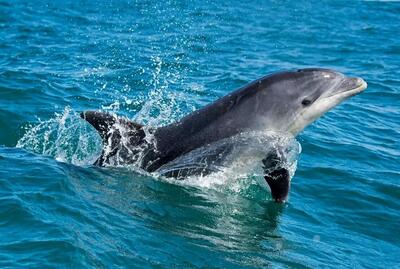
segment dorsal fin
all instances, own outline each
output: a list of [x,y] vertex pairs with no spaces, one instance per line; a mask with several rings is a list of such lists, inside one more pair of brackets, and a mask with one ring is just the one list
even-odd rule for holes
[[130,129],[136,130],[141,129],[143,125],[133,122],[123,118],[118,117],[113,114],[105,112],[93,111],[85,111],[80,114],[81,118],[82,118],[92,125],[99,133],[103,140],[107,138],[107,135],[112,127],[117,123],[122,124]]
[[[128,148],[143,143],[145,135],[143,128],[143,125],[133,122],[110,113],[94,111],[85,111],[80,114],[80,116],[95,128],[100,135],[103,141],[103,150],[101,155],[95,164],[102,166],[106,163],[119,151],[123,151]],[[124,137],[123,142],[121,146],[121,138]],[[126,152],[122,153],[126,155]]]

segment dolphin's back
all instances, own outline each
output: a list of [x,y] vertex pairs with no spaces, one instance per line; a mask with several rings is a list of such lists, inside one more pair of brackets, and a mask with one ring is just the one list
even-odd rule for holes
[[[163,127],[158,128],[155,133],[158,144],[158,149],[168,155],[182,154],[191,150],[234,135],[247,130],[252,124],[252,118],[247,116],[254,113],[259,108],[255,98],[251,98],[262,86],[261,80],[257,80],[252,83],[233,92],[200,109],[193,112],[183,118],[179,121]],[[256,101],[250,105],[247,103]]]
[[[189,114],[177,122],[157,129],[156,135],[159,142],[158,148],[166,152],[177,150],[183,151],[192,149],[225,138],[230,137],[244,131],[258,129],[261,117],[267,118],[266,111],[265,107],[273,106],[277,99],[283,98],[281,95],[274,96],[269,94],[271,88],[276,87],[275,82],[280,82],[276,84],[287,83],[287,89],[293,88],[292,83],[302,76],[299,72],[280,72],[265,76],[250,83],[242,87],[206,106]],[[281,92],[285,96],[285,91],[274,91]]]

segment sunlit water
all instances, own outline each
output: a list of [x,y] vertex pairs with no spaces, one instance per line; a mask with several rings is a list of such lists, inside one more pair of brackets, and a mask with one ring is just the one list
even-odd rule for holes
[[[231,2],[117,1],[111,3],[64,1],[0,1],[0,267],[57,268],[136,268],[150,267],[173,268],[398,268],[400,253],[400,142],[400,2],[351,1],[311,2],[305,1]],[[150,174],[131,166],[99,168],[92,165],[101,151],[100,139],[95,130],[79,118],[79,111],[105,109],[152,127],[168,124],[255,79],[277,70],[321,66],[364,78],[369,86],[365,92],[345,102],[308,128],[296,140],[274,134],[253,134],[233,140],[237,147],[228,164],[215,168],[216,172],[204,177],[191,177],[184,181],[167,179],[158,174]],[[276,205],[260,181],[259,166],[251,166],[275,143],[288,145],[291,150],[288,166],[293,174],[289,203]],[[218,148],[218,143],[186,156],[163,169],[170,169],[183,164],[197,164],[200,157]]]

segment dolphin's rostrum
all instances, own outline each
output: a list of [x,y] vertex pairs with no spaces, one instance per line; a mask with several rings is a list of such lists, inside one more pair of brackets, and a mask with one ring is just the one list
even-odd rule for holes
[[[103,139],[104,146],[102,154],[95,164],[102,166],[114,164],[118,155],[118,163],[135,164],[150,172],[155,171],[164,165],[191,151],[223,139],[229,138],[244,132],[257,131],[271,131],[281,133],[288,133],[295,136],[307,126],[326,112],[346,99],[363,91],[367,86],[366,82],[360,78],[348,77],[333,70],[317,68],[310,68],[276,73],[263,77],[188,115],[177,122],[160,128],[146,127],[108,113],[89,111],[84,112],[80,115],[97,130]],[[290,175],[286,168],[281,166],[282,156],[278,147],[267,154],[260,164],[264,167],[264,177],[270,188],[273,199],[278,202],[286,201],[290,186]],[[164,175],[182,178],[190,174],[203,174],[211,172],[206,168],[185,171],[171,172]]]

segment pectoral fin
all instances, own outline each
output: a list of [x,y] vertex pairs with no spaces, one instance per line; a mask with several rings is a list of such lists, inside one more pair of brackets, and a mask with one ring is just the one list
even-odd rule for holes
[[264,177],[270,188],[272,197],[275,201],[281,203],[286,201],[289,193],[290,187],[290,176],[289,171],[285,168],[283,166],[284,161],[282,155],[277,151],[272,151],[267,157],[263,159]]

